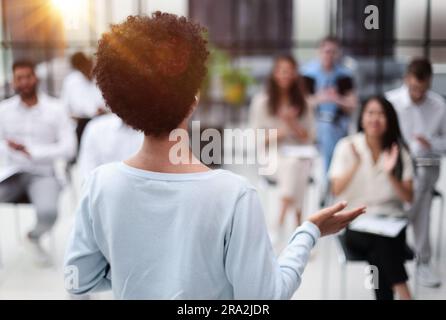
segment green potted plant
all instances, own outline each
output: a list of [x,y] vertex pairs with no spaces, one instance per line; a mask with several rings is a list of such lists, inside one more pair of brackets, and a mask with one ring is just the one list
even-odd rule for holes
[[[208,69],[209,69],[208,75],[203,85],[202,92],[205,98],[209,98],[211,88],[213,84],[217,83],[221,94],[221,99],[227,104],[235,106],[241,106],[246,100],[246,95],[248,87],[254,81],[248,70],[245,68],[241,68],[233,66],[228,54],[214,47],[211,47]],[[218,81],[214,82],[213,83],[213,79]]]
[[243,105],[246,100],[246,95],[248,86],[254,81],[246,69],[238,68],[234,67],[228,64],[222,71],[221,77],[223,89],[223,98],[225,102],[231,105],[238,106]]

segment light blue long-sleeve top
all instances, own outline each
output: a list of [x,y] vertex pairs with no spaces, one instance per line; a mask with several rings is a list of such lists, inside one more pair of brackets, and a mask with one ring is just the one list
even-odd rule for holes
[[134,168],[121,162],[104,165],[95,170],[84,185],[84,190],[75,218],[75,225],[66,252],[65,261],[67,290],[75,294],[112,289],[115,297],[121,299],[290,299],[298,287],[312,248],[321,234],[317,226],[307,221],[295,231],[288,245],[276,260],[268,235],[263,213],[256,191],[245,179],[226,170],[216,170],[198,173],[175,174],[151,172]]

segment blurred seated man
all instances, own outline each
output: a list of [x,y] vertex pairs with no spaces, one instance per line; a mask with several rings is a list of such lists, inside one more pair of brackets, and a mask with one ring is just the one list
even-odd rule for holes
[[45,266],[50,262],[49,256],[41,246],[39,241],[42,235],[52,229],[57,217],[58,197],[61,188],[54,171],[54,161],[59,158],[68,159],[75,154],[76,142],[73,125],[64,110],[61,102],[37,90],[38,80],[35,74],[33,63],[26,61],[14,62],[13,69],[13,85],[18,94],[0,103],[0,154],[5,160],[5,167],[0,173],[0,202],[13,202],[27,195],[35,208],[37,216],[36,226],[28,234],[27,238],[37,263]]
[[85,130],[81,143],[79,158],[79,168],[81,176],[83,180],[87,178],[88,174],[97,167],[103,164],[124,160],[132,156],[139,150],[144,138],[143,134],[131,128],[127,125],[117,116],[111,113],[95,119],[88,124]]
[[415,239],[415,246],[418,263],[417,276],[420,284],[429,287],[435,287],[440,286],[441,282],[439,277],[434,270],[430,263],[431,258],[430,235],[430,213],[433,191],[439,177],[441,158],[446,152],[446,104],[444,99],[438,94],[430,90],[432,78],[432,67],[430,61],[424,58],[415,58],[408,66],[403,86],[388,92],[387,97],[394,105],[398,113],[403,135],[409,146],[416,166],[415,193],[415,199],[411,214]]
[[76,121],[77,125],[76,132],[79,145],[84,130],[87,124],[92,118],[105,112],[105,103],[102,97],[102,95],[95,82],[92,75],[93,65],[93,60],[81,52],[76,52],[71,58],[72,71],[64,80],[61,93],[61,98],[68,109],[69,115]]

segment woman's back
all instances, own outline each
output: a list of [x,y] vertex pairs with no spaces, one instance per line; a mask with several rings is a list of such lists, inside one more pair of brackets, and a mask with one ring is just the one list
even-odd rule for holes
[[93,235],[99,249],[110,264],[114,295],[118,298],[163,298],[167,299],[174,298],[184,299],[191,298],[232,298],[232,288],[225,275],[224,255],[227,251],[236,203],[239,198],[251,188],[244,179],[224,170],[219,170],[197,173],[175,174],[159,173],[136,169],[121,162],[103,166],[97,169],[86,184],[87,200]]

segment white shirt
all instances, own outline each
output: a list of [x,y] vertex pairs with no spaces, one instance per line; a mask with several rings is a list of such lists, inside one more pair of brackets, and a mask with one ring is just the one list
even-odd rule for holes
[[174,174],[154,172],[137,169],[120,162],[105,165],[96,169],[85,184],[80,204],[77,210],[75,226],[66,251],[65,262],[66,284],[74,275],[80,281],[67,288],[70,292],[78,294],[111,288],[117,299],[290,299],[298,287],[312,248],[320,235],[319,228],[307,221],[295,231],[288,245],[277,260],[270,242],[261,205],[255,189],[243,178],[225,170],[219,170],[197,173]]
[[[335,148],[329,172],[330,179],[337,178],[343,175],[352,168],[355,158],[350,144],[353,143],[361,158],[359,167],[352,179],[345,189],[338,197],[341,200],[346,200],[352,208],[364,205],[367,205],[367,214],[398,216],[404,216],[405,212],[403,208],[403,203],[399,198],[388,176],[383,169],[383,157],[382,153],[376,163],[374,162],[371,151],[367,144],[364,133],[357,133],[357,134],[343,138],[338,143]],[[413,174],[413,165],[409,153],[402,148],[401,153],[403,169],[402,177],[402,181],[412,180]]]
[[105,102],[99,89],[94,81],[91,81],[84,76],[80,71],[74,70],[65,79],[62,87],[61,98],[68,109],[69,114],[74,117],[83,118],[91,118],[95,116],[98,108],[105,108]]
[[125,160],[137,152],[141,146],[144,138],[143,134],[129,127],[116,115],[112,113],[95,118],[89,122],[82,137],[81,146],[79,157],[79,165],[81,177],[86,178],[96,167],[107,163]]
[[[407,86],[403,85],[402,87],[390,91],[386,93],[387,99],[392,103],[398,114],[399,121],[404,138],[408,144],[411,152],[415,156],[437,156],[446,153],[446,104],[444,99],[438,94],[432,91],[428,91],[425,100],[417,105],[413,103],[409,95]],[[425,150],[422,146],[415,138],[416,135],[421,135],[425,137],[432,146],[432,150]]]
[[[6,163],[6,167],[14,167],[21,171],[43,174],[52,174],[55,159],[69,159],[74,156],[77,144],[74,132],[74,125],[67,115],[60,101],[43,93],[39,93],[37,105],[30,107],[25,106],[18,94],[0,103],[0,154]],[[24,145],[31,156],[31,158],[26,157],[22,152],[16,151],[10,148],[7,144],[8,139]]]

